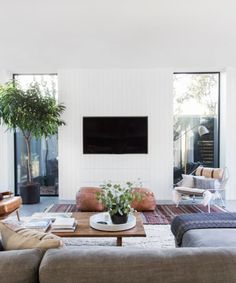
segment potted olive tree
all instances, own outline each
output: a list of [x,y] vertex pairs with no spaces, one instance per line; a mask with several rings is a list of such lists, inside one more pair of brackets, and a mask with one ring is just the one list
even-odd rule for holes
[[33,136],[37,139],[44,137],[46,138],[57,133],[58,127],[65,124],[63,120],[61,120],[61,115],[66,107],[62,104],[58,104],[55,98],[49,95],[42,95],[39,85],[36,82],[31,84],[27,90],[22,89],[17,82],[10,81],[4,85],[0,85],[0,121],[7,126],[8,129],[12,129],[14,130],[19,129],[22,133],[26,145],[27,155],[26,161],[27,165],[27,181],[20,185],[20,194],[24,204],[35,203],[40,202],[40,189],[39,184],[34,182],[32,174],[31,140]]

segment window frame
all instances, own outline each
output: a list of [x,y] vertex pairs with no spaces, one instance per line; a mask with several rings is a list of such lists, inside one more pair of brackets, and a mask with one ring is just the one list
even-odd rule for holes
[[[18,184],[17,175],[17,146],[16,137],[16,133],[15,129],[13,134],[14,154],[14,192],[16,196],[19,196],[19,193],[17,189],[17,182]],[[16,77],[19,76],[25,76],[44,75],[54,75],[58,76],[58,73],[15,73],[12,75],[13,83],[16,81]],[[50,197],[58,197],[59,195],[60,194],[50,195],[40,194],[40,196],[45,197],[43,196]]]
[[218,145],[217,156],[217,161],[214,163],[216,163],[218,168],[220,167],[220,130],[221,112],[221,92],[221,72],[217,71],[213,71],[207,72],[208,71],[200,72],[196,72],[193,71],[189,72],[174,72],[173,75],[183,74],[183,75],[187,74],[185,75],[197,74],[195,75],[202,74],[217,74],[218,76],[218,128],[218,136],[217,134],[218,142],[217,140]]

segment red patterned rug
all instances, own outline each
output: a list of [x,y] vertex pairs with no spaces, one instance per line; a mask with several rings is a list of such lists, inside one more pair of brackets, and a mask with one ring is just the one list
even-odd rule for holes
[[[151,212],[143,212],[142,215],[144,224],[161,225],[163,225],[170,224],[173,218],[178,215],[182,214],[193,213],[205,213],[209,212],[207,206],[199,205],[201,204],[198,204],[194,205],[181,205],[177,208],[176,205],[157,205],[155,211]],[[222,212],[227,212],[226,210],[218,206],[212,204],[211,209],[211,213]]]
[[[174,205],[157,205],[155,210],[150,212],[143,212],[141,213],[143,221],[144,224],[149,225],[147,224],[156,225],[166,225],[171,223],[172,219],[176,216],[181,214],[194,213],[207,213],[207,207],[203,207],[205,206],[199,204],[195,205],[179,205],[181,206],[177,207]],[[54,204],[48,208],[45,212],[76,212],[77,210],[76,205],[74,204]],[[212,204],[211,209],[211,213],[222,212],[227,212],[226,210],[218,206]]]

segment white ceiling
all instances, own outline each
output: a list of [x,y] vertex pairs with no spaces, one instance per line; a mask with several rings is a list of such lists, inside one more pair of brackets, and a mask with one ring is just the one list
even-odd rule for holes
[[55,72],[61,68],[144,68],[167,67],[172,66],[176,69],[181,68],[217,69],[229,66],[236,66],[236,0],[82,0],[0,0],[0,69],[6,69],[13,72]]

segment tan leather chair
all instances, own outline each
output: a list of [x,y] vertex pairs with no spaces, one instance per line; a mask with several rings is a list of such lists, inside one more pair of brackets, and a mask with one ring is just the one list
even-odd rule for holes
[[16,213],[18,220],[19,221],[20,221],[19,212],[20,206],[21,208],[22,201],[21,197],[16,196],[16,197],[11,195],[13,194],[10,192],[5,192],[1,193],[4,198],[1,200],[0,201],[0,219],[3,219],[7,217],[11,214],[15,212],[17,212]]

